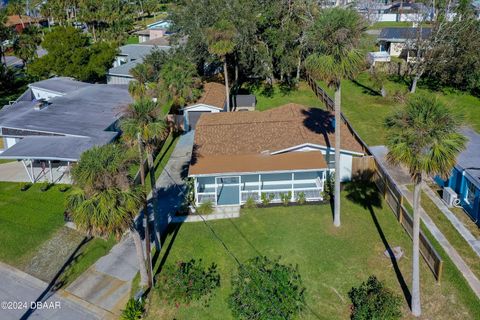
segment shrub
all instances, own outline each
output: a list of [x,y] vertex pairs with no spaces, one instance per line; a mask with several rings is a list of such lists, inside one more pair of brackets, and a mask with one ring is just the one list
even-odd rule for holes
[[50,182],[46,181],[42,183],[41,190],[43,192],[45,192],[49,190],[53,184],[49,183]]
[[402,317],[401,308],[401,298],[393,293],[388,289],[384,287],[383,283],[379,281],[376,277],[372,275],[357,288],[353,287],[348,293],[353,305],[351,319],[356,320],[378,319],[389,320],[399,319]]
[[324,201],[330,201],[332,200],[334,196],[334,192],[335,178],[333,173],[329,173],[327,174],[327,178],[325,181],[324,185],[324,189],[322,192],[322,197]]
[[64,185],[60,187],[59,191],[63,193],[69,190],[70,188],[70,186],[66,185]]
[[233,291],[229,297],[228,302],[234,316],[240,319],[277,320],[291,319],[304,309],[305,305],[305,290],[297,267],[290,265],[284,265],[279,263],[279,259],[271,260],[266,257],[255,257],[244,264],[240,265],[238,270],[238,274],[232,278],[232,285]]
[[305,204],[306,202],[306,196],[304,192],[300,192],[299,194],[298,192],[297,198],[296,200],[298,204]]
[[255,199],[251,197],[248,197],[244,205],[245,208],[250,209],[256,208],[257,206]]
[[289,203],[291,199],[292,194],[289,190],[289,192],[285,194],[283,193],[280,194],[280,198],[284,206],[288,206]]
[[141,319],[145,310],[144,309],[144,301],[142,300],[137,300],[131,297],[127,303],[126,307],[122,312],[121,319],[124,320],[136,320]]
[[182,302],[187,303],[194,300],[199,300],[205,298],[207,302],[213,290],[220,286],[220,276],[217,270],[217,266],[213,263],[206,269],[203,265],[202,260],[196,260],[192,259],[187,262],[178,262],[176,266],[167,266],[157,278],[156,288],[160,296],[173,303]]
[[196,208],[196,211],[198,214],[205,215],[211,214],[213,211],[213,202],[211,201],[207,201],[202,203]]
[[261,197],[262,204],[266,206],[267,205],[274,199],[275,195],[271,193],[270,194],[264,193],[263,194],[262,192]]
[[188,178],[186,182],[186,191],[185,196],[184,203],[186,206],[195,205],[195,201],[194,184],[194,179],[190,178]]
[[23,184],[22,183],[21,190],[22,191],[27,191],[32,185],[32,183],[28,182]]

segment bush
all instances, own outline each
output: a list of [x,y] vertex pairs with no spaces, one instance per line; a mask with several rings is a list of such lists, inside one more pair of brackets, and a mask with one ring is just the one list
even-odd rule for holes
[[288,206],[289,203],[291,199],[292,195],[292,194],[289,190],[289,192],[285,194],[283,193],[280,194],[280,197],[282,202],[284,206]]
[[238,274],[233,277],[232,282],[233,291],[229,297],[228,302],[234,316],[240,319],[277,320],[291,319],[304,309],[305,305],[305,292],[300,275],[297,268],[290,265],[283,265],[279,263],[279,259],[271,260],[266,257],[255,257],[244,264],[240,265],[238,270]]
[[121,319],[124,320],[136,320],[141,319],[145,310],[144,309],[144,301],[142,300],[137,300],[131,297],[127,303],[126,307],[122,312]]
[[348,293],[353,305],[351,319],[356,320],[366,320],[375,319],[390,320],[399,319],[402,317],[401,308],[401,298],[393,293],[388,289],[384,287],[383,283],[379,281],[376,277],[372,275],[368,278],[367,282],[363,282],[358,288],[353,287]]
[[255,199],[251,197],[248,197],[244,205],[245,208],[250,209],[256,208],[257,206]]
[[262,192],[261,197],[262,204],[266,206],[267,205],[273,200],[275,196],[273,195],[275,194],[271,194],[263,193]]
[[200,204],[196,209],[196,211],[198,214],[205,215],[211,214],[213,211],[213,205],[212,201],[207,201],[205,202]]
[[304,192],[299,192],[301,193],[298,193],[296,201],[297,201],[297,203],[302,205],[306,203],[306,196]]
[[69,189],[70,191],[70,186],[66,185],[64,185],[60,187],[59,191],[63,193],[68,191]]
[[184,203],[186,206],[195,205],[195,201],[194,184],[194,179],[190,178],[188,178],[186,182],[186,191],[185,196]]
[[330,201],[332,200],[334,196],[334,192],[335,178],[333,173],[329,173],[327,174],[327,178],[325,181],[324,185],[324,189],[322,192],[322,197],[324,201]]
[[32,183],[28,182],[23,184],[22,183],[21,190],[22,191],[27,191],[32,185]]
[[176,266],[167,266],[157,278],[156,288],[160,296],[173,303],[183,302],[187,303],[194,300],[199,300],[205,298],[207,302],[213,290],[220,286],[220,276],[217,270],[217,266],[213,263],[206,269],[203,265],[202,260],[195,260],[193,259],[187,262],[178,262]]

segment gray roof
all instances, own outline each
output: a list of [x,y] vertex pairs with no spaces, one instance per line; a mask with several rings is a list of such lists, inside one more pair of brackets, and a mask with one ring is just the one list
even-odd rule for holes
[[457,160],[457,165],[456,167],[467,172],[469,176],[473,179],[480,188],[480,135],[473,130],[469,128],[465,128],[460,131],[469,139],[466,149],[460,154]]
[[87,148],[94,145],[101,145],[109,142],[117,136],[118,132],[110,131],[119,118],[123,109],[132,101],[127,86],[99,84],[85,86],[63,96],[55,97],[51,99],[47,107],[40,110],[34,110],[35,101],[19,101],[12,105],[4,107],[0,112],[0,128],[4,128],[33,131],[40,135],[57,134],[67,137],[37,136],[29,136],[24,138],[15,145],[1,154],[1,158],[17,156],[38,154],[43,157],[47,156],[51,159],[61,158],[70,159],[78,159],[79,155]]
[[139,57],[139,59],[132,61],[130,61],[119,66],[115,67],[109,69],[108,74],[108,75],[112,76],[119,76],[132,78],[134,77],[130,75],[130,70],[134,68],[137,64],[143,63],[143,59]]
[[37,88],[61,94],[66,94],[77,90],[86,87],[91,86],[91,84],[78,81],[68,77],[56,77],[36,82],[28,85],[31,88]]
[[239,107],[248,107],[255,106],[256,104],[256,98],[254,95],[250,95],[248,94],[246,95],[236,95],[235,98],[236,106]]
[[149,54],[151,50],[153,50],[154,46],[153,45],[133,44],[129,44],[127,45],[122,46],[119,48],[121,56],[122,55],[126,55],[130,59],[138,59],[143,57]]
[[[380,33],[377,39],[379,41],[405,42],[407,40],[412,40],[417,39],[418,34],[420,31],[415,28],[406,28],[392,27],[390,28],[383,28]],[[421,30],[421,38],[426,40],[431,34],[431,28],[422,27]]]
[[119,66],[110,68],[108,72],[108,75],[128,77],[132,78],[128,72],[137,65],[143,62],[143,58],[151,52],[155,48],[162,50],[168,50],[172,47],[168,46],[159,46],[144,44],[131,44],[120,47],[120,54],[128,57],[128,62],[123,64]]

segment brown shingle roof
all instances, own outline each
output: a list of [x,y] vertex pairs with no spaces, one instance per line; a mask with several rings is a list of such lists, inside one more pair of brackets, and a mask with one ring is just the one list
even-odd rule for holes
[[204,85],[204,92],[200,99],[194,104],[199,104],[199,103],[208,105],[223,109],[226,102],[226,90],[225,85],[219,83],[209,82]]
[[[190,174],[209,173],[217,167],[227,170],[227,165],[221,165],[221,161],[241,160],[242,156],[247,157],[243,161],[252,161],[253,167],[261,154],[267,154],[303,144],[314,144],[333,148],[335,139],[332,123],[334,116],[331,112],[316,108],[310,108],[295,104],[288,104],[280,107],[261,112],[257,111],[249,112],[228,112],[203,114],[197,124],[195,135],[194,158],[190,167]],[[362,147],[349,132],[347,127],[342,123],[341,127],[342,143],[342,149],[359,153],[363,153]],[[287,169],[294,170],[297,161],[307,161],[302,157],[296,160],[292,158],[288,158],[291,163]],[[261,158],[267,161],[276,161],[275,157]],[[307,166],[319,165],[319,163],[309,163]]]
[[20,16],[18,15],[9,15],[5,24],[8,27],[19,25],[23,22],[26,25],[33,23],[36,23],[42,20],[43,19],[38,18],[34,18],[26,15],[22,15],[20,19]]

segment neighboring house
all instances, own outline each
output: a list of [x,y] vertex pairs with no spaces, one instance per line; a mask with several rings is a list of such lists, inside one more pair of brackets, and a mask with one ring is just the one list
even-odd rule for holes
[[184,127],[186,131],[194,130],[199,120],[201,115],[207,113],[216,113],[226,111],[226,92],[225,85],[218,83],[211,82],[204,85],[204,91],[201,97],[195,103],[183,108],[184,122]]
[[101,84],[90,84],[77,81],[70,78],[59,77],[45,80],[30,84],[26,92],[13,104],[3,107],[0,111],[0,139],[3,139],[4,150],[0,153],[0,159],[14,159],[22,161],[29,177],[34,183],[37,179],[34,169],[40,165],[45,169],[47,162],[49,167],[53,166],[58,170],[67,171],[72,162],[76,162],[84,151],[94,146],[99,146],[112,142],[119,134],[116,124],[121,114],[122,109],[132,101],[126,86],[121,86]]
[[[227,112],[203,114],[196,126],[192,158],[189,169],[189,177],[194,178],[194,189],[197,205],[211,200],[215,206],[241,205],[249,198],[260,201],[263,194],[273,197],[272,202],[281,202],[281,195],[291,194],[291,201],[296,201],[303,194],[307,201],[322,201],[322,193],[327,176],[334,170],[334,115],[330,112],[317,108],[310,108],[295,104],[288,104],[280,107],[261,112]],[[364,156],[362,147],[349,132],[347,126],[342,123],[341,177],[343,181],[351,179],[353,159]]]
[[415,43],[419,38],[423,40],[428,39],[431,34],[431,28],[421,27],[423,28],[403,28],[393,27],[391,28],[383,28],[378,36],[377,40],[381,52],[386,51],[391,57],[400,57],[407,60],[416,55],[411,51],[414,51]]
[[[38,18],[32,17],[25,15],[20,16],[18,15],[9,15],[5,24],[5,25],[15,30],[16,32],[21,33],[23,29],[29,25],[34,24],[44,24],[47,20],[43,18]],[[23,21],[23,26],[22,24]]]
[[130,70],[138,64],[143,62],[143,58],[149,54],[155,47],[161,50],[169,50],[171,46],[160,46],[144,44],[129,44],[120,47],[118,55],[116,57],[112,68],[110,68],[107,74],[107,84],[129,84],[129,82],[133,80],[133,76],[130,75]]
[[134,33],[138,35],[139,43],[149,43],[151,40],[163,38],[168,38],[171,33],[169,30],[171,24],[169,21],[161,20],[148,25],[147,24],[147,29],[141,30]]
[[256,98],[254,95],[248,94],[238,94],[233,97],[234,112],[235,111],[254,111],[256,106]]
[[437,177],[436,180],[439,185],[451,188],[457,195],[460,204],[475,223],[480,227],[480,135],[471,129],[463,129],[462,133],[467,137],[469,141],[466,148],[459,156],[451,175],[447,181],[444,181]]

